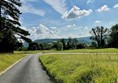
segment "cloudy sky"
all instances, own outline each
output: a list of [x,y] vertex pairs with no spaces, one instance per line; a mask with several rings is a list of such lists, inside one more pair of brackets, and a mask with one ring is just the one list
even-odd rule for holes
[[118,23],[118,0],[21,0],[22,4],[23,3],[21,8],[20,9],[22,13],[22,14],[20,17],[20,21],[22,25],[22,28],[29,31],[31,35],[29,37],[34,40],[36,39],[49,38],[66,38],[70,37],[74,38],[90,36],[89,32],[91,29],[92,28],[96,26],[103,26],[107,28],[109,28],[113,25],[117,23]]

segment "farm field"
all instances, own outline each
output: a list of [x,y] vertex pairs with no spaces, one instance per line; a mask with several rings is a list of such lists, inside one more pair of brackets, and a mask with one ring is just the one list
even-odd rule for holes
[[[86,54],[45,54],[39,58],[42,63],[44,67],[47,71],[51,78],[54,82],[55,83],[118,83],[118,54]],[[98,51],[95,48],[96,52]],[[108,50],[111,52],[113,51]],[[74,51],[73,49],[72,51]],[[68,52],[70,52],[69,50]]]

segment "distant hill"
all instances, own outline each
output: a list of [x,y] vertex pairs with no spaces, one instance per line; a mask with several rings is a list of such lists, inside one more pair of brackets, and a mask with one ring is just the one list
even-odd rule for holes
[[[50,39],[38,39],[33,42],[42,43],[50,43],[55,42],[60,40],[62,39],[56,39],[58,38],[52,39],[54,38]],[[75,38],[79,41],[77,42],[87,43],[85,44],[90,44],[91,40],[90,41],[90,37],[83,37],[79,38]],[[23,43],[24,47],[28,47],[28,43],[25,42]],[[68,38],[65,38],[65,42],[69,41],[68,40]]]
[[[42,43],[50,43],[61,40],[62,39],[38,39],[33,42]],[[90,42],[90,37],[84,37],[80,38],[75,38],[79,41],[77,42],[81,42],[89,44]],[[65,42],[69,41],[67,40],[69,39],[65,38]]]

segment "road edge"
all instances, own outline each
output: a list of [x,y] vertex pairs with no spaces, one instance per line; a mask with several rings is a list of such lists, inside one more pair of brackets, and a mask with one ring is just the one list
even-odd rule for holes
[[26,56],[20,59],[7,68],[4,70],[0,72],[0,76],[6,72],[14,66],[21,61],[26,57],[29,55],[26,55]]
[[49,78],[52,83],[56,83],[56,81],[55,77],[51,75],[47,68],[43,65],[43,63],[40,58],[40,56],[44,56],[42,55],[46,53],[42,53],[38,58],[39,61],[43,69],[49,77]]

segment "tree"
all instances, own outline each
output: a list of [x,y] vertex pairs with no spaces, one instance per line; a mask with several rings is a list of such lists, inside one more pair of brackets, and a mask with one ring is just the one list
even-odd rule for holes
[[67,49],[76,49],[77,48],[78,40],[75,38],[69,38],[67,44]]
[[92,28],[92,30],[90,32],[93,36],[90,38],[97,43],[97,47],[101,48],[105,47],[107,39],[107,38],[109,31],[108,29],[103,27],[104,26],[99,27],[101,26],[96,26],[98,27]]
[[29,50],[38,50],[38,46],[39,46],[37,42],[33,42],[29,43],[28,51]]
[[0,52],[13,52],[14,47],[17,41],[17,38],[15,37],[16,33],[18,35],[23,39],[29,42],[29,39],[24,36],[30,35],[29,32],[26,31],[20,28],[21,24],[20,26],[19,19],[19,17],[21,13],[18,8],[19,6],[20,8],[21,4],[20,0],[0,0]]
[[59,41],[55,42],[54,41],[52,48],[55,48],[57,50],[63,50],[63,43]]
[[48,43],[42,43],[40,44],[39,45],[39,50],[48,50],[52,49],[52,44]]
[[80,43],[77,45],[77,49],[87,48],[86,47],[88,46],[84,43]]
[[78,41],[75,37],[72,42],[73,48],[74,49],[78,48],[77,47]]
[[62,42],[63,46],[63,50],[67,49],[66,48],[66,44],[65,39],[61,39],[60,42]]
[[91,44],[91,46],[89,47],[93,47],[97,48],[98,47],[96,42],[94,41],[92,41]]
[[73,48],[72,43],[72,38],[69,38],[67,44],[67,49],[72,49]]
[[110,39],[109,43],[109,47],[118,47],[118,24],[115,25],[111,27]]

